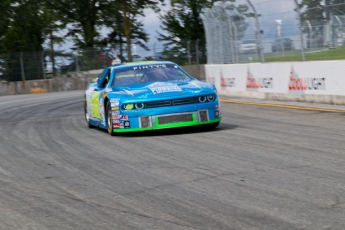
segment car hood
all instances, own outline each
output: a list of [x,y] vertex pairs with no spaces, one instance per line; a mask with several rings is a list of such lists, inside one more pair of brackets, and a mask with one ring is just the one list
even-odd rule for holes
[[118,87],[113,88],[114,92],[115,91],[121,92],[126,95],[128,99],[143,99],[156,98],[175,97],[180,97],[196,95],[208,92],[210,92],[210,89],[204,86],[203,86],[202,82],[196,81],[172,81],[170,82],[155,82],[129,85]]

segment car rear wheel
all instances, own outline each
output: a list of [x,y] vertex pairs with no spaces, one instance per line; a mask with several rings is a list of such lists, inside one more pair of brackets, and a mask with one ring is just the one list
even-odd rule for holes
[[113,126],[112,113],[109,101],[107,104],[106,110],[107,118],[107,125],[108,129],[107,127],[108,133],[112,136],[116,135],[115,134],[115,132],[113,130]]
[[93,128],[96,126],[91,125],[90,122],[90,116],[88,112],[87,103],[85,98],[84,103],[84,112],[86,123],[88,128]]

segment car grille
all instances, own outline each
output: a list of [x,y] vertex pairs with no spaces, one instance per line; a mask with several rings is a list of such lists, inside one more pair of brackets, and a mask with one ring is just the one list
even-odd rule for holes
[[164,116],[158,117],[158,123],[161,124],[167,124],[171,123],[184,122],[193,121],[193,115],[191,114],[178,114],[180,115],[176,115]]
[[168,100],[152,102],[146,102],[145,104],[145,108],[153,108],[169,106],[176,105],[181,105],[197,103],[198,101],[196,97],[192,97],[194,98],[188,98],[172,100]]

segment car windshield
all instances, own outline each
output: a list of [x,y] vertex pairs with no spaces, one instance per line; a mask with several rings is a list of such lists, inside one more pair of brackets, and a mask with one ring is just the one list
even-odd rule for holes
[[178,81],[191,80],[192,78],[183,72],[178,66],[173,64],[169,65],[161,64],[151,64],[149,65],[140,65],[126,68],[115,71],[115,75],[113,79],[112,86],[113,87],[142,83],[151,82],[174,81]]

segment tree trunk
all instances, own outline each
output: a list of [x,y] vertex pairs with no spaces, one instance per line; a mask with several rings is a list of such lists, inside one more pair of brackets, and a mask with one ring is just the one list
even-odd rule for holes
[[126,38],[126,39],[127,48],[126,46],[127,51],[128,61],[131,62],[132,62],[131,45],[131,25],[129,16],[127,16],[127,7],[125,3],[123,5],[124,29],[124,34]]

